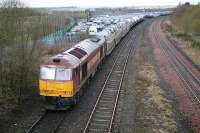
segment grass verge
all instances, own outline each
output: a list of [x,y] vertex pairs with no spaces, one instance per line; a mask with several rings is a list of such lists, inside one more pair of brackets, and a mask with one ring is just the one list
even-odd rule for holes
[[[177,42],[178,45],[177,45],[180,49],[181,50],[185,53],[185,55],[189,57],[194,63],[195,64],[200,68],[200,41],[198,37],[194,36],[191,34],[184,32],[183,32],[176,28],[176,26],[172,24],[171,20],[170,19],[166,19],[164,23],[164,28],[166,33],[168,37],[176,42]],[[169,30],[170,29],[172,30]]]
[[174,133],[177,131],[175,119],[172,109],[171,101],[170,101],[165,97],[165,93],[159,85],[159,80],[154,68],[150,63],[147,56],[147,53],[144,52],[146,45],[142,44],[139,51],[135,52],[138,59],[137,62],[137,66],[136,89],[136,113],[136,118],[135,123],[134,132],[139,133]]

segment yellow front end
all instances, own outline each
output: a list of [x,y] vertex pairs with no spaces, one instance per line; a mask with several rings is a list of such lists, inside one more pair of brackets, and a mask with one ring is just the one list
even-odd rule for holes
[[61,97],[73,97],[74,92],[73,89],[74,91],[73,87],[74,89],[73,85],[73,81],[55,81],[51,80],[53,81],[49,80],[41,80],[39,81],[40,95],[42,96],[46,96]]

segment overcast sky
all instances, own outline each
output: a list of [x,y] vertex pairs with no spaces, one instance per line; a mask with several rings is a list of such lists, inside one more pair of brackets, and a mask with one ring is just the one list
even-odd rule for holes
[[87,7],[114,7],[131,6],[159,6],[172,5],[176,5],[181,2],[183,3],[187,1],[194,4],[198,3],[199,0],[20,0],[24,2],[29,6],[34,7],[63,7],[70,6]]

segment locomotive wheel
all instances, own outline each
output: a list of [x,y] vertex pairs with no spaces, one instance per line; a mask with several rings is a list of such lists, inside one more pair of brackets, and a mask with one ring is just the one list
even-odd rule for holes
[[93,77],[89,78],[86,82],[86,86],[88,86],[90,83],[90,81],[92,78]]
[[77,96],[74,96],[73,100],[73,104],[76,105],[78,102]]
[[78,93],[74,96],[73,101],[74,106],[75,105],[80,101],[80,97],[82,92],[80,91],[83,89],[80,89],[79,92],[76,92]]
[[102,67],[103,62],[102,61],[99,63],[99,66],[97,68],[99,71]]
[[79,96],[81,97],[83,94],[83,89],[82,87],[79,91]]

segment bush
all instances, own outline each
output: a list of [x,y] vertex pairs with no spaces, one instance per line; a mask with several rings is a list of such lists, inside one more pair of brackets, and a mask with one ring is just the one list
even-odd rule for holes
[[168,24],[165,25],[165,30],[168,32],[172,32],[173,30],[172,26]]
[[191,35],[187,34],[188,33],[184,33],[180,32],[182,33],[176,33],[175,36],[182,39],[186,41],[192,41],[193,40]]
[[52,46],[46,49],[48,49],[48,55],[51,55],[52,56],[60,52],[61,52],[59,46],[57,45],[53,45],[55,46]]
[[198,20],[194,20],[193,25],[192,29],[193,28],[194,29],[193,32],[195,35],[200,36],[200,17]]
[[200,42],[195,40],[193,40],[191,44],[192,49],[193,48],[197,48],[200,49]]
[[43,60],[44,55],[46,54],[41,39],[45,36],[65,26],[64,22],[65,18],[58,16],[49,17],[49,15],[41,14],[34,10],[24,6],[25,5],[18,0],[3,0],[0,4],[0,65],[0,100],[10,98],[19,103],[28,97],[33,96],[38,90],[38,84],[39,66]]
[[89,36],[87,32],[78,32],[76,35],[78,39],[79,41],[80,39],[80,41],[85,39],[89,37]]
[[187,32],[185,33],[190,33],[196,36],[200,36],[200,6],[198,5],[194,6],[180,6],[176,9],[173,17],[172,18],[172,22],[182,31]]

